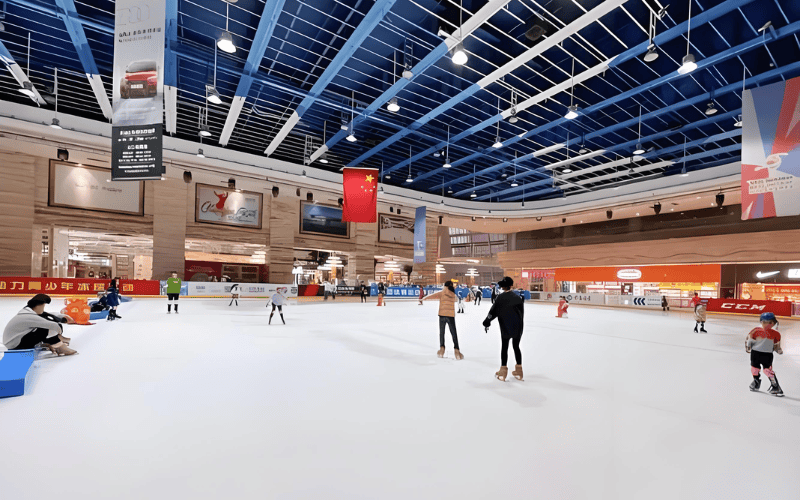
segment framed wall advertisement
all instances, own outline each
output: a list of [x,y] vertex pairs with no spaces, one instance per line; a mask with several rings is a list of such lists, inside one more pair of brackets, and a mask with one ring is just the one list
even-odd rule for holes
[[414,219],[387,214],[379,214],[379,237],[377,241],[384,242],[404,244],[409,246],[413,245],[414,231]]
[[311,234],[317,234],[345,238],[349,238],[349,223],[342,221],[342,209],[338,207],[318,204],[310,202],[301,201],[300,218],[300,233]]
[[263,197],[261,193],[250,192],[198,183],[196,187],[195,221],[199,223],[205,223],[258,229],[262,229],[262,215]]
[[49,166],[48,205],[52,206],[136,215],[144,215],[144,187],[143,182],[111,182],[111,171],[103,168],[69,163],[51,159]]

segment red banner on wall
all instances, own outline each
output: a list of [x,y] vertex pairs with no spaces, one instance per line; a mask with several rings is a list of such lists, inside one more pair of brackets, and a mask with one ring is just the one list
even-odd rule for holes
[[712,312],[722,312],[731,313],[759,315],[765,312],[771,312],[778,316],[790,317],[792,314],[792,302],[750,300],[728,299],[713,299],[708,299],[707,311]]
[[[52,296],[95,295],[108,287],[110,280],[59,278],[4,277],[0,277],[0,295],[34,295],[38,293],[44,293]],[[120,280],[117,287],[122,295],[155,296],[160,295],[160,286],[158,281],[148,280]]]

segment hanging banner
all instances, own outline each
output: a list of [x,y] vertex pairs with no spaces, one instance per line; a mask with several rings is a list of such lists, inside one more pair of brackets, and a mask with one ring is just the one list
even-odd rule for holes
[[426,207],[418,207],[415,214],[414,235],[414,263],[424,263],[426,260]]
[[741,192],[742,220],[774,217],[800,215],[800,77],[745,91],[743,102],[743,127]]
[[112,180],[132,180],[159,179],[164,172],[162,161],[163,82],[165,26],[165,0],[116,0],[113,87],[112,156]]
[[373,223],[377,222],[377,198],[379,173],[378,169],[345,168],[343,172],[343,209],[342,222]]

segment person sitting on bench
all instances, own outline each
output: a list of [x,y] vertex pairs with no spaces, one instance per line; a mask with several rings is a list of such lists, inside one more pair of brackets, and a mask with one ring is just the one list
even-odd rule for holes
[[17,350],[32,349],[37,345],[41,343],[44,348],[59,356],[76,354],[76,351],[68,347],[70,339],[63,336],[63,323],[75,324],[74,319],[67,315],[53,314],[44,311],[45,305],[51,303],[51,298],[45,294],[37,294],[27,302],[26,306],[15,316],[7,324],[3,333],[3,344],[10,350]]

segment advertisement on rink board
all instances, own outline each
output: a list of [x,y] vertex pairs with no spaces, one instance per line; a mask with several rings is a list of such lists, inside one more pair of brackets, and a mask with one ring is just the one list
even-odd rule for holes
[[753,300],[723,299],[713,299],[708,300],[707,310],[710,312],[716,312],[746,314],[757,316],[765,312],[772,312],[777,316],[790,317],[792,314],[792,303],[788,302]]
[[652,295],[641,296],[631,295],[606,295],[606,304],[610,305],[626,307],[661,307],[661,295],[657,295]]
[[165,171],[162,162],[162,136],[165,28],[166,8],[165,0],[115,0],[115,19],[113,75],[112,159],[111,164],[112,180],[136,180],[159,179]]
[[[80,279],[70,278],[41,278],[19,277],[0,277],[0,295],[34,295],[38,293],[43,293],[53,296],[67,296],[78,295],[95,296],[99,293],[105,291],[111,280]],[[135,296],[159,296],[159,281],[149,280],[121,280],[117,283],[120,294]]]
[[[288,284],[237,283],[233,282],[183,282],[186,287],[186,295],[193,297],[231,297],[231,287],[238,284],[238,294],[242,297],[249,297],[268,298],[280,290],[283,295],[288,298],[296,298],[298,295],[298,285]],[[166,287],[166,282],[163,282],[163,286]]]

